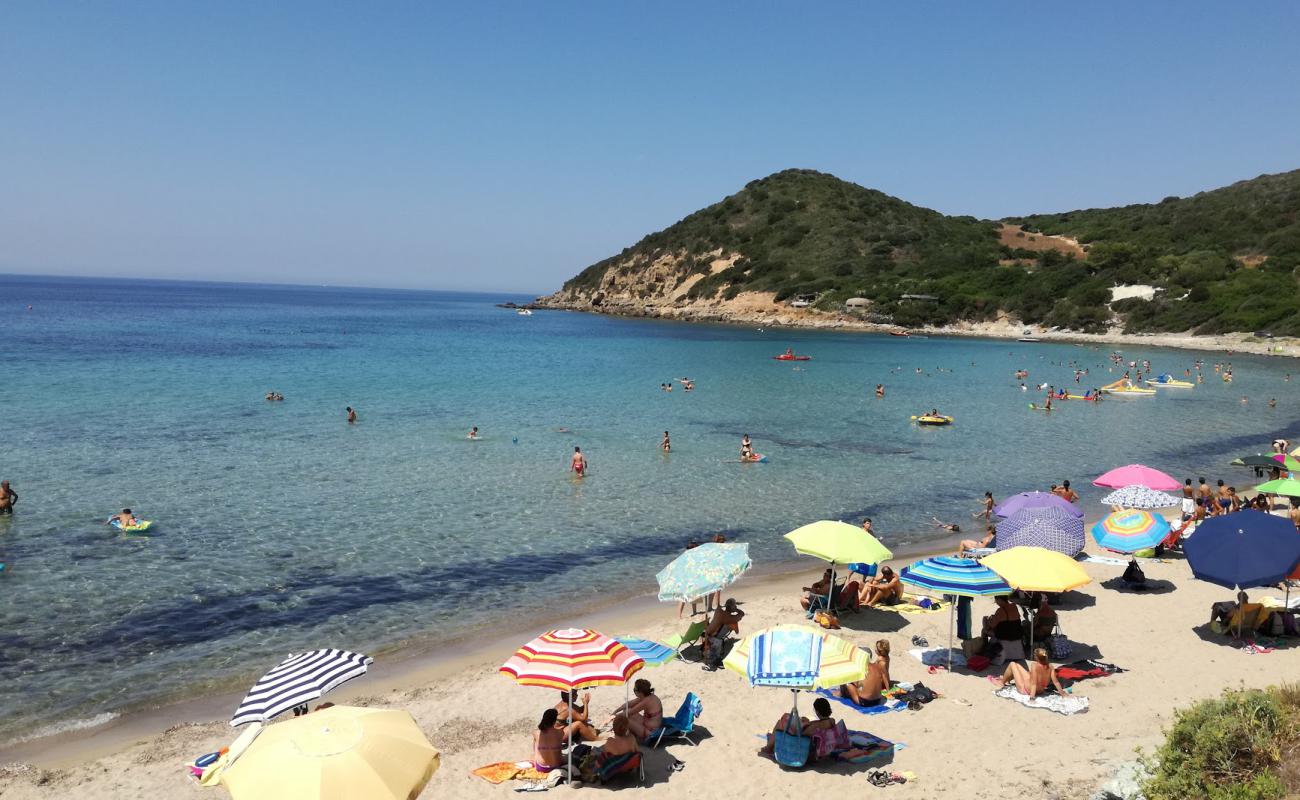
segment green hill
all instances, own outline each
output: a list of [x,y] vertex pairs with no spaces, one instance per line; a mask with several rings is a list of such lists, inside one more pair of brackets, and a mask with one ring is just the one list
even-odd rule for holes
[[[1130,329],[1215,332],[1269,327],[1277,332],[1300,333],[1300,296],[1292,272],[1300,263],[1300,171],[1263,177],[1185,199],[1169,198],[1157,204],[1007,219],[1022,231],[970,217],[951,217],[813,170],[786,170],[748,184],[743,190],[584,270],[543,303],[638,314],[643,309],[722,309],[742,293],[764,293],[780,304],[799,295],[814,295],[818,309],[838,312],[849,297],[868,298],[873,314],[905,326],[991,319],[1003,311],[1025,322],[1083,330],[1105,330],[1119,311]],[[1108,307],[1111,286],[1147,282],[1161,288],[1154,301],[1125,300]],[[1049,236],[1071,236],[1086,246],[1086,259],[1077,247]]]

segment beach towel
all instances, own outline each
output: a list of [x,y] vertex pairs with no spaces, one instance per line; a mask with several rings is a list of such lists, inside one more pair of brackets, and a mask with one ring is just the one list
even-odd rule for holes
[[[1084,562],[1091,563],[1102,564],[1112,566],[1127,567],[1131,560],[1104,556],[1089,555],[1082,559]],[[1169,559],[1142,557],[1138,557],[1136,560],[1143,563],[1168,563]]]
[[1261,602],[1264,606],[1271,609],[1288,608],[1292,610],[1300,610],[1300,593],[1296,597],[1292,597],[1288,603],[1284,604],[1283,600],[1272,596],[1264,597]]
[[1077,681],[1092,678],[1097,678],[1125,672],[1125,670],[1113,664],[1094,660],[1080,660],[1058,667],[1056,671],[1059,678],[1063,680]]
[[756,637],[752,641],[748,664],[748,672],[752,685],[798,687],[810,686],[816,678],[821,658],[822,636],[811,631],[779,629]]
[[1007,686],[993,692],[995,696],[1015,701],[1029,708],[1036,708],[1049,710],[1067,716],[1086,712],[1089,707],[1089,701],[1087,697],[1065,696],[1054,694],[1045,694],[1032,698],[1018,691],[1012,686]]
[[891,606],[881,605],[876,608],[891,610],[901,613],[910,614],[919,614],[944,613],[948,613],[947,603],[939,603],[939,608],[932,607],[926,608],[919,605],[921,598],[915,595],[908,594],[904,594],[902,602]]
[[471,774],[479,777],[493,784],[499,784],[509,780],[538,781],[545,779],[549,776],[536,770],[530,762],[497,762],[472,770]]
[[[947,668],[949,663],[949,648],[933,648],[927,649],[915,648],[908,651],[911,656],[927,666],[939,666]],[[953,667],[966,666],[967,660],[964,652],[957,648],[951,648],[951,663]]]
[[850,699],[838,696],[828,689],[818,689],[816,693],[832,702],[839,703],[862,714],[881,714],[896,711],[906,710],[906,703],[901,701],[891,699],[882,704],[868,707],[859,706]]
[[849,748],[835,753],[835,757],[840,760],[860,764],[883,759],[891,755],[903,746],[865,732],[850,731],[848,735],[849,743]]

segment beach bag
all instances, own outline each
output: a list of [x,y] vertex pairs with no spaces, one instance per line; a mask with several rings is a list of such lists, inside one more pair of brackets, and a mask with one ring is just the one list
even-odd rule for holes
[[1146,576],[1135,561],[1130,561],[1125,571],[1121,577],[1121,581],[1125,583],[1132,584],[1141,585],[1146,583]]
[[1058,623],[1053,633],[1047,637],[1047,648],[1051,657],[1056,660],[1062,660],[1070,656],[1072,652],[1072,644],[1062,632]]
[[840,629],[839,621],[836,615],[825,611],[819,611],[815,613],[814,622],[820,626],[827,629]]
[[808,761],[813,742],[811,738],[799,735],[799,719],[792,714],[787,722],[785,729],[774,733],[774,755],[777,762],[784,766],[796,768],[805,766]]
[[914,703],[927,704],[933,701],[937,696],[933,690],[919,682],[914,685],[912,689],[899,698],[910,704]]

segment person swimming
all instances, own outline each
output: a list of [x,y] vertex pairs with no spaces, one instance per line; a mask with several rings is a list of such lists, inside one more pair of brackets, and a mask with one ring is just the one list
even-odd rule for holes
[[346,407],[347,421],[349,423],[357,423],[357,415],[354,409],[350,407]]
[[885,395],[883,384],[877,384],[875,388],[875,396],[882,399]]
[[470,440],[477,440],[479,437],[479,430],[477,426],[473,426],[468,434],[466,438]]
[[110,518],[110,522],[115,520],[124,528],[137,526],[140,522],[135,516],[130,508],[124,508],[121,512]]

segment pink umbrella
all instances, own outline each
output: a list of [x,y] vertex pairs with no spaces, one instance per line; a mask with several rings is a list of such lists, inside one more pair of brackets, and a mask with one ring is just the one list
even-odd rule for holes
[[1092,483],[1097,486],[1119,489],[1127,486],[1138,485],[1160,491],[1170,491],[1179,489],[1182,485],[1178,480],[1158,470],[1142,465],[1133,464],[1113,469],[1105,473]]

